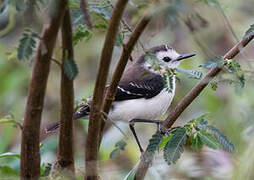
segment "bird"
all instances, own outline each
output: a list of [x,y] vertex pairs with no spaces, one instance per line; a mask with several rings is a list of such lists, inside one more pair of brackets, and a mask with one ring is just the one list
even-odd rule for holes
[[[156,123],[158,129],[161,121],[155,119],[165,114],[171,103],[175,94],[176,82],[176,78],[175,73],[171,74],[167,72],[178,67],[183,60],[196,55],[194,53],[180,54],[169,45],[159,45],[154,47],[153,47],[141,55],[136,62],[135,62],[125,70],[117,88],[111,108],[107,116],[111,121],[124,121],[129,123],[130,130],[132,131],[141,153],[145,152],[144,151],[141,145],[134,128],[134,123]],[[73,114],[73,119],[85,118],[89,116],[90,110],[90,103],[85,103],[78,111]],[[47,127],[45,132],[49,133],[55,130],[60,126],[59,122],[56,122]],[[109,86],[105,86],[107,91]]]

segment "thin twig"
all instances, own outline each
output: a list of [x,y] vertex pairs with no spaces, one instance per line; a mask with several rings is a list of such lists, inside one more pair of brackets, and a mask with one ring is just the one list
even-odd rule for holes
[[60,67],[62,67],[62,64],[56,59],[52,58],[50,59]]
[[[176,106],[163,123],[164,127],[169,128],[174,124],[177,119],[181,114],[193,101],[203,90],[222,69],[221,67],[215,67],[208,72],[203,79],[200,80],[198,84],[195,85],[177,106]],[[223,59],[231,59],[235,57],[254,37],[254,33],[253,35],[248,37],[249,38],[245,38],[238,43],[224,55]],[[135,177],[136,180],[140,180],[144,179],[145,176],[150,164],[151,164],[152,159],[151,157],[151,161],[149,161],[142,159],[141,160],[138,166]],[[146,155],[147,151],[145,151]]]

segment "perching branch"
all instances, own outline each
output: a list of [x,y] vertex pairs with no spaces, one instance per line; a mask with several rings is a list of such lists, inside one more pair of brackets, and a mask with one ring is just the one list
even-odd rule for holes
[[88,133],[86,145],[86,153],[85,151],[86,159],[86,168],[85,166],[86,178],[84,179],[99,179],[98,170],[98,154],[100,138],[100,132],[101,128],[102,116],[101,112],[106,82],[111,61],[114,44],[121,18],[122,18],[123,12],[128,0],[118,0],[113,11],[109,24],[106,34],[105,40],[100,59],[99,69],[96,81],[92,104],[91,108],[91,112],[89,122]]
[[[183,99],[174,109],[169,115],[166,120],[164,120],[163,124],[166,128],[170,128],[181,114],[193,101],[203,90],[222,69],[222,68],[217,66],[209,71],[199,82],[199,83],[195,85]],[[253,34],[245,38],[238,43],[223,56],[224,60],[231,59],[235,57],[254,37],[254,34]],[[147,160],[141,159],[138,168],[136,172],[135,179],[137,180],[144,179],[145,176],[150,164],[151,164],[151,161]]]
[[51,59],[57,36],[58,31],[61,24],[62,20],[67,4],[67,0],[59,0],[54,3],[56,3],[56,7],[54,15],[50,17],[50,21],[44,31],[37,50],[36,61],[33,68],[32,76],[29,88],[28,97],[25,111],[23,129],[22,133],[21,152],[21,162],[20,160],[21,171],[20,173],[21,179],[39,179],[40,173],[40,155],[39,140],[40,132],[41,116],[43,108],[45,94]]
[[[61,66],[61,104],[60,121],[59,140],[58,147],[57,162],[61,168],[66,168],[74,172],[74,160],[73,139],[73,122],[72,118],[74,111],[74,95],[73,80],[70,80],[64,72],[64,68],[65,67]],[[68,7],[65,12],[61,29],[62,31],[62,65],[64,62],[74,58],[73,46],[72,37],[72,31],[70,11]]]

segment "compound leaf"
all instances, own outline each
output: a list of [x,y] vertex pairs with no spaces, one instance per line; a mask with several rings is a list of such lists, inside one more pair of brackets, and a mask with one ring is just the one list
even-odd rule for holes
[[196,70],[187,70],[180,68],[176,68],[176,72],[177,71],[184,74],[185,75],[190,78],[201,79],[203,75],[204,74],[200,71]]
[[199,131],[198,133],[198,137],[199,137],[203,144],[213,149],[219,149],[220,147],[220,145],[215,137],[210,134],[206,133],[208,132],[203,131]]
[[167,163],[169,166],[171,163],[175,163],[180,157],[184,150],[184,145],[186,141],[187,137],[186,129],[181,127],[172,132],[172,138],[167,143],[165,147],[164,148],[164,159]]
[[64,61],[64,72],[66,75],[70,80],[74,80],[78,73],[78,68],[74,60],[70,58],[70,59]]

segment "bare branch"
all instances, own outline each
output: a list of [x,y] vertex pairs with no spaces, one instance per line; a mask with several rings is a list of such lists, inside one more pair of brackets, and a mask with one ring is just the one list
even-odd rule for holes
[[51,59],[57,36],[58,31],[62,21],[66,6],[67,6],[67,0],[59,0],[54,3],[56,3],[56,7],[54,15],[50,19],[50,21],[44,31],[37,50],[36,61],[33,68],[32,76],[29,88],[28,97],[25,111],[23,129],[22,133],[21,152],[21,160],[20,164],[21,168],[21,172],[20,173],[21,179],[39,179],[40,173],[40,150],[39,145],[41,117],[44,101],[45,94]]
[[111,62],[112,55],[114,44],[121,18],[122,18],[123,12],[128,0],[118,0],[113,11],[108,27],[104,44],[100,59],[100,64],[98,73],[96,81],[94,93],[93,98],[93,102],[91,108],[91,112],[89,122],[88,133],[86,145],[86,170],[85,168],[86,175],[86,179],[99,179],[98,170],[98,153],[100,138],[100,133],[102,118],[101,110],[102,110],[103,97],[107,78],[110,64]]
[[[73,122],[72,118],[74,111],[74,94],[73,81],[68,78],[64,72],[64,68],[62,65],[61,74],[61,104],[60,121],[59,140],[58,147],[57,162],[61,168],[66,168],[74,172],[74,160],[73,139]],[[69,59],[74,59],[73,45],[72,38],[72,31],[70,11],[68,7],[65,12],[61,29],[62,29],[62,64]]]
[[80,0],[80,7],[82,11],[85,22],[87,26],[90,30],[93,28],[93,25],[91,21],[90,15],[88,11],[87,4],[86,0]]
[[[163,123],[163,124],[166,128],[170,128],[181,114],[192,102],[202,91],[211,81],[222,69],[219,67],[215,67],[208,72],[203,79],[200,80],[198,84],[195,85],[192,89],[174,109]],[[238,43],[224,55],[223,59],[231,59],[235,57],[254,37],[254,33],[253,35],[247,38],[245,38]],[[144,179],[145,176],[151,162],[143,159],[141,159],[138,168],[136,172],[135,179],[138,180]]]

